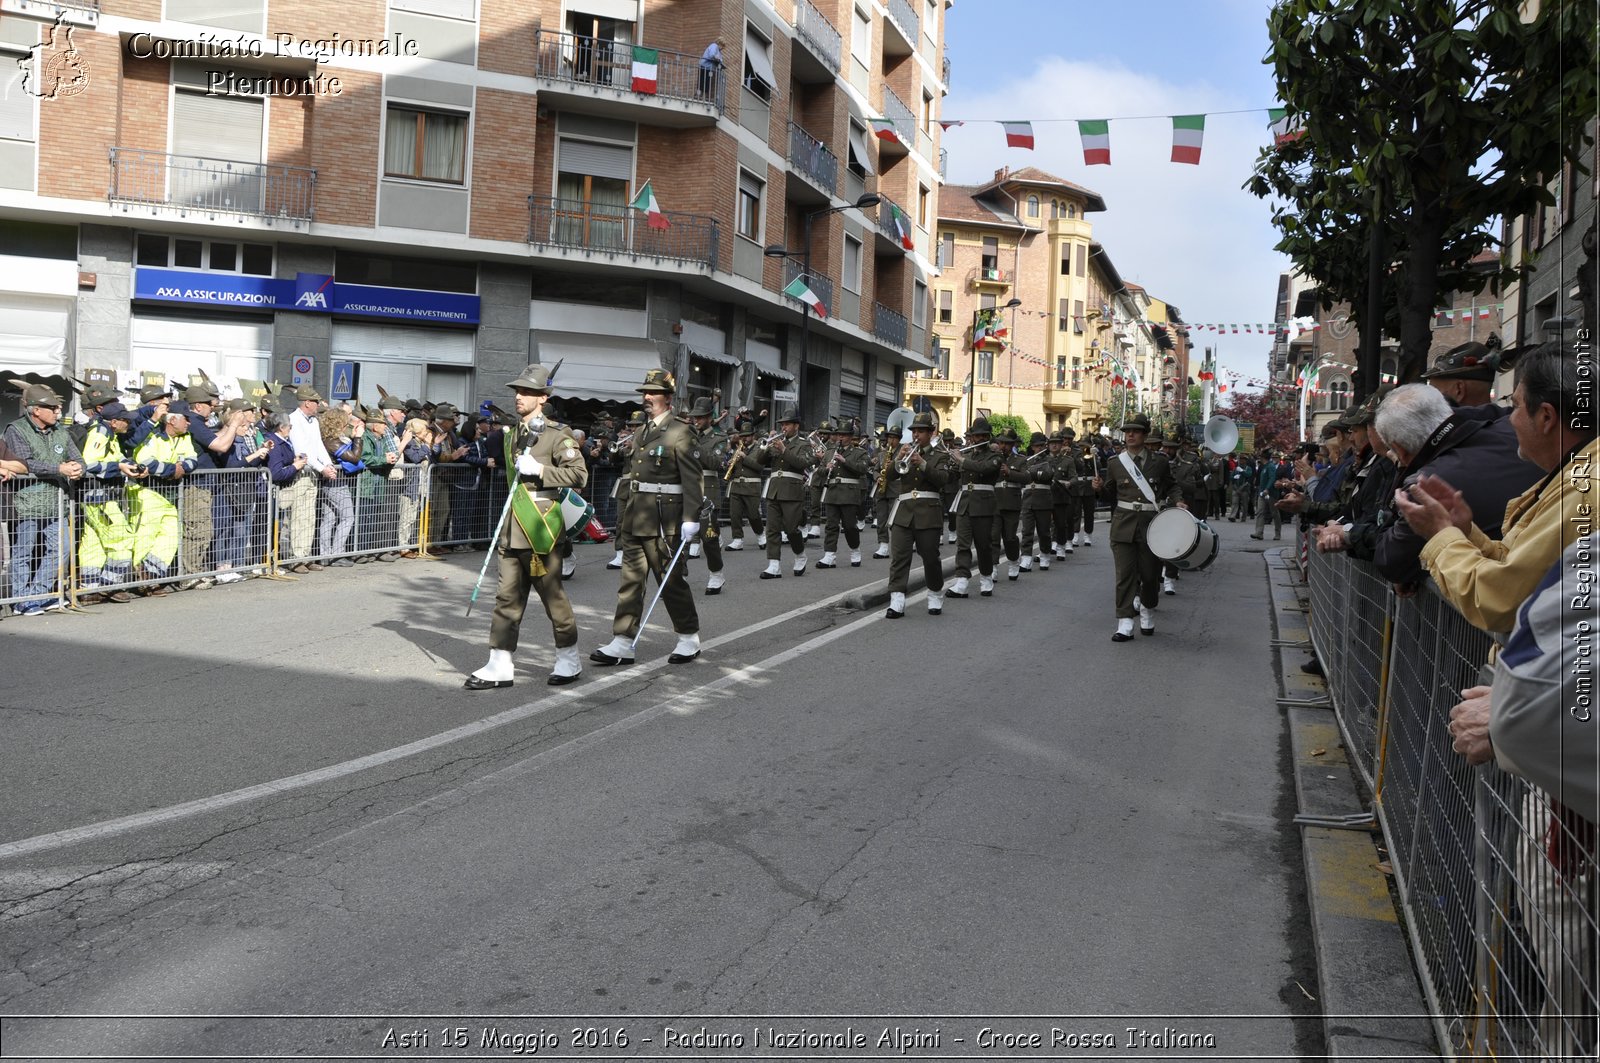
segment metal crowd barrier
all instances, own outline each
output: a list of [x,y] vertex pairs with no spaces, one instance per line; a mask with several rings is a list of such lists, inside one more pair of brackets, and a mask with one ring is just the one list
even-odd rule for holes
[[[30,516],[35,507],[25,498],[19,502],[19,494],[40,484],[36,477],[21,474],[0,484],[0,614],[6,606],[15,609],[31,601],[59,609],[66,604],[72,536],[68,522],[71,515],[69,498],[60,491],[47,504],[46,516]],[[48,545],[53,534],[57,547],[52,558]],[[46,588],[42,594],[32,589],[40,585]]]
[[1383,832],[1412,947],[1443,1051],[1452,1058],[1593,1059],[1599,1046],[1600,972],[1596,965],[1600,920],[1594,829],[1577,819],[1554,817],[1550,797],[1492,764],[1473,769],[1452,748],[1447,716],[1463,690],[1481,682],[1493,643],[1428,586],[1418,594],[1399,598],[1371,566],[1342,554],[1312,553],[1308,557],[1311,639],[1324,668],[1334,710],[1352,762],[1373,793],[1374,813]]

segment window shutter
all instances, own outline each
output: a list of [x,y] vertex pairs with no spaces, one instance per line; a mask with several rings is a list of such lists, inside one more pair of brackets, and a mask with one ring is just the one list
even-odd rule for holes
[[631,181],[633,168],[633,149],[563,138],[560,142],[559,165],[561,173],[578,174]]
[[173,153],[178,156],[258,163],[262,160],[263,101],[256,97],[216,96],[180,91],[174,94]]

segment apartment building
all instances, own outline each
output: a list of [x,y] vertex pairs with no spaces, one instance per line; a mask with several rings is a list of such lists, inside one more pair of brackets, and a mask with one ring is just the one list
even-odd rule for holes
[[[1597,312],[1595,285],[1600,238],[1600,155],[1590,173],[1569,163],[1543,181],[1551,201],[1526,215],[1504,219],[1502,242],[1511,264],[1527,264],[1531,273],[1525,280],[1507,287],[1500,327],[1506,346],[1511,347],[1559,339],[1568,344],[1577,342],[1580,331],[1586,331],[1590,350],[1594,350]],[[1600,133],[1600,124],[1592,117],[1587,124],[1587,136],[1592,143]],[[1589,292],[1583,293],[1586,278]]]
[[[834,412],[880,421],[899,400],[903,373],[927,367],[927,286],[940,181],[938,116],[948,77],[941,43],[948,0],[374,0],[329,6],[296,0],[5,0],[0,18],[0,62],[20,61],[0,121],[0,374],[41,379],[120,371],[313,384],[373,400],[378,389],[473,407],[531,359],[563,363],[556,384],[575,420],[628,401],[647,367],[674,370],[684,399],[719,389],[726,403],[763,408],[798,397],[809,422]],[[782,294],[803,273],[821,306]],[[701,61],[719,40],[721,65]]]

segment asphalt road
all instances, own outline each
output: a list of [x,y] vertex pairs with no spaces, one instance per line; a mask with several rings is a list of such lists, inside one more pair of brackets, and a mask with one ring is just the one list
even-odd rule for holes
[[[762,1055],[757,1028],[785,1031],[902,1030],[913,1054],[976,1052],[983,1032],[1019,1056],[1057,1040],[1051,1055],[1115,1056],[1140,1036],[1191,1036],[1194,1056],[1297,1055],[1318,1047],[1299,855],[1274,688],[1262,547],[1225,522],[1223,556],[1160,605],[1157,637],[1112,644],[1111,565],[1103,528],[1094,548],[929,618],[918,598],[900,622],[854,607],[888,562],[761,583],[759,553],[729,554],[729,588],[701,604],[705,655],[690,666],[668,666],[665,618],[654,621],[632,669],[596,669],[560,692],[542,685],[553,654],[535,605],[512,690],[469,695],[459,684],[486,657],[487,601],[462,619],[481,555],[323,572],[291,584],[266,581],[0,625],[7,672],[0,753],[0,999],[5,1054],[271,1054],[459,1057],[457,1027],[483,1053],[483,1029],[556,1035],[542,1055]],[[585,546],[572,584],[584,653],[607,640],[616,582],[605,547]],[[23,1019],[56,1016],[341,1016],[328,1019]],[[590,1016],[567,1023],[484,1016]]]

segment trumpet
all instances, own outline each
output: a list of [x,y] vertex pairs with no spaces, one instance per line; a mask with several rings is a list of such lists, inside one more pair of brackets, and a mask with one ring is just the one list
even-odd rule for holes
[[907,475],[911,467],[911,458],[917,447],[913,442],[901,446],[895,458],[894,464],[897,473],[902,476]]

